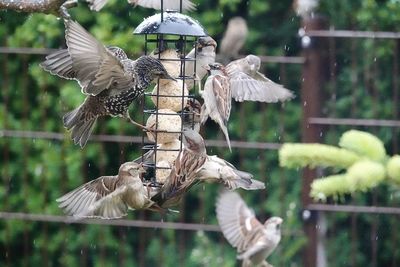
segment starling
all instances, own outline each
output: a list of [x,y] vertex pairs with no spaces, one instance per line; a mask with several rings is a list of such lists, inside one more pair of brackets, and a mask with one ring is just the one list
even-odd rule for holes
[[204,100],[201,112],[201,122],[203,125],[209,116],[213,120],[219,125],[221,129],[224,134],[228,144],[229,149],[231,150],[229,135],[227,127],[228,121],[230,116],[231,108],[231,89],[228,76],[223,65],[219,63],[212,63],[214,64],[209,64],[208,69],[210,75],[207,79],[205,83],[204,90],[199,92]]
[[84,184],[72,191],[57,199],[60,208],[64,210],[66,214],[78,217],[97,217],[107,219],[119,218],[125,216],[128,209],[149,209],[160,210],[156,204],[151,200],[147,190],[144,186],[140,177],[145,171],[141,164],[133,162],[126,162],[120,166],[118,175],[114,176],[103,176]]
[[139,125],[130,118],[128,108],[135,99],[142,95],[144,91],[155,78],[173,79],[158,60],[149,56],[142,56],[135,60],[129,59],[123,50],[117,47],[105,47],[76,22],[67,19],[66,24],[66,40],[68,48],[49,55],[41,65],[46,71],[66,79],[76,79],[80,85],[83,93],[87,96],[85,100],[79,107],[63,116],[63,123],[68,130],[72,130],[71,135],[74,143],[84,147],[92,131],[98,117],[108,115],[125,117],[133,123]]
[[271,217],[262,224],[255,216],[253,212],[236,192],[229,192],[225,191],[218,198],[216,206],[216,211],[217,219],[223,234],[230,244],[237,249],[238,254],[237,259],[242,260],[242,267],[259,266],[272,266],[264,260],[274,251],[281,239],[281,225],[283,221],[280,217]]
[[[195,79],[200,83],[207,73],[207,69],[203,68],[215,62],[216,53],[215,52],[217,45],[216,41],[209,36],[204,37],[200,37],[196,44],[196,48],[193,48],[186,56],[187,59],[192,59],[196,58],[196,64]],[[185,75],[190,76],[194,74],[194,61],[189,60],[185,62]],[[189,91],[194,85],[193,79],[186,79],[185,82]]]
[[[192,11],[196,10],[196,8],[195,4],[190,1],[191,0],[163,0],[163,9],[166,10],[168,9],[173,10],[180,10],[180,2],[182,1],[182,10],[185,11]],[[138,5],[147,8],[151,8],[159,10],[161,10],[161,1],[159,0],[128,0],[128,3],[134,5],[135,7]],[[89,4],[91,10],[98,11],[104,7],[104,5],[109,1],[107,0],[86,0]]]
[[226,67],[227,75],[228,73],[233,98],[239,102],[245,101],[272,102],[284,101],[292,99],[294,96],[292,92],[285,88],[283,86],[272,81],[259,72],[261,63],[260,58],[254,55],[249,55],[244,58],[239,59],[229,63]]

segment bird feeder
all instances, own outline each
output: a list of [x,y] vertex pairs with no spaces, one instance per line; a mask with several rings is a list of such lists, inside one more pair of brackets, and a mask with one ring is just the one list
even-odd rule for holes
[[[181,134],[184,128],[184,117],[194,116],[193,112],[185,110],[189,99],[193,98],[196,86],[189,92],[187,84],[189,82],[196,84],[195,76],[196,70],[196,50],[194,59],[185,57],[194,48],[198,38],[208,35],[202,26],[197,21],[186,15],[173,11],[161,11],[161,13],[148,17],[134,30],[134,34],[145,36],[145,55],[152,55],[160,60],[168,72],[175,80],[159,79],[153,90],[144,94],[142,103],[143,113],[143,124],[153,131],[144,131],[142,141],[143,156],[146,152],[153,153],[151,163],[143,160],[144,166],[155,171],[150,171],[151,177],[146,178],[152,186],[161,187],[169,176],[174,162],[182,148]],[[189,71],[185,67],[188,61],[194,62],[193,69]]]

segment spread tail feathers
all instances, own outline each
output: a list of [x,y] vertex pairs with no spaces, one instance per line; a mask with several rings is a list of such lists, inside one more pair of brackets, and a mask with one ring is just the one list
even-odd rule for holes
[[95,123],[98,116],[86,116],[85,112],[82,110],[82,106],[81,106],[67,113],[63,117],[63,121],[64,125],[68,130],[72,130],[71,134],[71,138],[75,144],[79,144],[82,149],[86,145],[87,141],[91,134]]

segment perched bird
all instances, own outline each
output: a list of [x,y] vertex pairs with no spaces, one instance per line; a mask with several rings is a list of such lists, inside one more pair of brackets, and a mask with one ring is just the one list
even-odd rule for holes
[[264,260],[274,251],[281,239],[281,225],[283,221],[280,217],[271,217],[262,224],[257,220],[253,212],[236,192],[230,192],[224,191],[219,197],[216,204],[216,211],[217,219],[223,234],[230,244],[237,249],[238,254],[237,259],[242,260],[242,267],[257,266],[260,264],[263,266],[272,266]]
[[126,162],[120,166],[118,175],[114,176],[103,176],[84,184],[76,189],[57,199],[60,208],[64,210],[66,214],[78,217],[98,217],[108,219],[120,218],[126,215],[128,209],[149,209],[158,207],[151,201],[147,191],[142,182],[140,177],[145,171],[141,164],[133,162]]
[[168,207],[173,206],[179,203],[184,193],[188,191],[191,187],[197,183],[196,176],[197,173],[204,164],[207,158],[205,143],[201,136],[193,130],[185,130],[182,135],[183,149],[179,154],[172,169],[169,177],[158,195],[152,198],[152,199],[162,207]]
[[[194,47],[186,56],[187,59],[196,59],[196,71],[194,66],[194,61],[189,60],[185,62],[185,76],[191,76],[195,73],[195,77],[194,77],[199,84],[200,87],[201,81],[206,75],[208,71],[203,67],[215,62],[216,53],[215,53],[217,45],[216,41],[209,36],[204,37],[200,37]],[[194,83],[192,79],[188,79],[185,81],[189,90],[194,87]]]
[[201,110],[201,123],[204,124],[209,117],[217,123],[220,127],[225,136],[229,149],[231,150],[229,135],[227,127],[230,115],[231,109],[231,89],[228,76],[223,65],[219,63],[214,63],[209,65],[207,69],[209,73],[209,77],[207,79],[205,83],[204,90],[200,90],[200,94],[204,100],[204,103]]
[[224,58],[230,59],[238,56],[239,52],[244,45],[247,38],[248,33],[248,29],[247,25],[246,20],[241,17],[234,17],[229,20],[226,31],[224,33],[223,37],[221,41],[220,52]]
[[232,93],[232,97],[239,102],[248,101],[269,102],[267,103],[290,100],[294,97],[293,93],[279,84],[275,83],[259,72],[261,63],[260,58],[254,55],[249,55],[243,58],[233,61],[226,66],[226,71],[229,78]]
[[199,171],[197,175],[197,178],[199,181],[211,183],[220,183],[224,185],[224,187],[230,190],[234,190],[240,188],[247,190],[254,190],[265,189],[265,183],[253,179],[253,175],[247,172],[242,171],[238,170],[230,163],[222,159],[215,155],[211,156],[207,156],[207,159],[205,163]]
[[84,147],[92,131],[98,117],[108,115],[125,117],[134,124],[145,127],[133,121],[129,116],[128,109],[133,100],[142,95],[144,91],[155,78],[173,79],[158,60],[148,56],[143,56],[134,61],[128,58],[123,50],[117,47],[105,47],[76,22],[67,19],[65,37],[68,48],[49,55],[41,65],[46,71],[64,78],[77,80],[81,87],[83,93],[87,96],[85,100],[79,107],[63,116],[63,123],[68,130],[72,130],[71,136],[75,143]]
[[[161,1],[159,0],[128,0],[128,3],[134,5],[134,7],[138,6],[138,5],[146,8],[150,8],[154,9],[161,10]],[[175,10],[179,11],[180,9],[180,0],[163,0],[163,10]],[[97,11],[101,10],[108,1],[109,0],[86,0],[89,4],[91,10]],[[182,11],[192,11],[196,10],[196,5],[189,0],[182,0]]]
[[199,133],[190,129],[183,132],[183,143],[184,147],[177,159],[169,177],[161,190],[161,192],[151,199],[163,207],[170,207],[178,204],[184,194],[193,186],[202,182],[223,184],[228,190],[234,190],[238,188],[242,188],[246,190],[250,190],[265,189],[264,183],[253,179],[251,174],[243,171],[237,170],[233,165],[226,161],[215,156],[211,156],[207,155],[205,144],[204,140]]
[[183,130],[193,129],[197,132],[201,131],[200,130],[200,121],[201,105],[199,101],[195,99],[189,98],[186,105],[183,110],[182,114],[182,118]]

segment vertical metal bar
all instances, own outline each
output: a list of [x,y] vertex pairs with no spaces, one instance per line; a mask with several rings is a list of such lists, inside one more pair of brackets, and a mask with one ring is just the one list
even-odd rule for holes
[[[43,164],[43,172],[42,176],[41,183],[43,189],[44,199],[44,204],[47,204],[49,199],[48,198],[48,185],[47,166],[46,164]],[[42,266],[49,266],[48,248],[47,246],[43,246],[41,249],[42,259]],[[47,114],[46,110],[43,105],[40,106],[41,122],[41,128],[45,130],[45,122],[48,121]],[[44,222],[43,224],[42,222],[42,234],[44,241],[43,243],[46,244],[48,243],[48,223]],[[41,95],[40,97],[43,98],[48,97],[47,92],[47,83],[44,83],[42,87],[41,87],[39,91]],[[47,75],[43,72],[42,71],[41,78],[45,80],[45,75]],[[51,142],[53,141],[49,141],[47,142]]]
[[[118,247],[119,245],[118,254],[119,266],[124,266],[125,264],[125,257],[126,257],[124,248],[127,246],[126,239],[126,229],[123,227],[118,227],[118,232],[119,240]],[[118,143],[119,159],[119,164],[123,164],[126,159],[126,143]],[[121,136],[124,132],[124,128],[125,129],[124,125],[126,125],[125,121],[121,120],[118,132]]]
[[[329,46],[329,50],[328,48],[329,54],[329,80],[332,87],[331,96],[330,94],[331,99],[329,100],[335,103],[336,101],[337,97],[337,93],[336,72],[337,63],[336,58],[336,42],[335,38],[331,37],[328,40]],[[333,108],[331,116],[336,117],[336,105],[334,104],[332,106]]]
[[[23,104],[22,111],[22,125],[23,129],[27,129],[29,104],[28,97],[28,87],[27,89],[28,81],[28,64],[26,55],[21,55],[21,63],[23,72],[21,82],[21,91]],[[23,262],[23,266],[29,266],[29,261],[28,261],[30,253],[30,240],[29,230],[26,224],[24,224],[23,244],[24,258]],[[23,183],[22,188],[22,192],[25,197],[24,210],[25,212],[29,212],[27,202],[29,198],[29,191],[28,187],[29,181],[28,172],[26,167],[22,168],[22,181]],[[23,139],[22,142],[25,150],[22,156],[22,166],[26,166],[28,166],[29,147],[27,143],[27,139]]]
[[357,243],[358,239],[357,232],[357,215],[356,213],[352,213],[351,216],[351,266],[356,267],[357,265],[356,259],[357,251]]
[[[373,58],[373,63],[372,76],[370,81],[371,85],[372,95],[373,99],[372,103],[373,117],[377,118],[379,114],[378,110],[379,100],[379,93],[377,87],[376,80],[379,78],[378,73],[378,61],[375,47],[379,46],[374,38],[373,41],[373,48],[372,52]],[[375,267],[377,266],[377,262],[378,254],[377,256],[378,244],[377,238],[378,222],[378,215],[372,215],[371,239],[372,245],[371,243],[372,261],[372,266]],[[374,206],[378,205],[377,196],[378,193],[376,189],[372,189],[372,201]],[[372,129],[376,134],[377,128]]]
[[357,55],[358,48],[357,50],[357,45],[356,40],[352,38],[350,41],[351,45],[350,44],[351,50],[351,87],[352,95],[351,93],[352,103],[350,113],[351,118],[352,117],[356,117],[356,105],[357,107],[356,94],[358,80],[357,65],[358,58]]
[[[2,199],[4,208],[7,212],[9,208],[9,200],[10,180],[11,178],[9,165],[10,163],[10,157],[9,142],[4,142],[4,145],[2,153],[2,157],[4,161],[4,164],[2,168],[2,175],[3,183],[6,188],[4,198]],[[9,98],[9,94],[11,90],[9,78],[9,72],[8,65],[9,63],[8,54],[4,54],[1,58],[2,58],[1,71],[2,69],[2,88],[1,90],[2,94],[2,98],[4,105],[3,114],[8,114]],[[9,223],[7,221],[5,224],[5,237],[4,256],[6,259],[6,266],[10,266],[10,262],[11,252],[9,247],[10,237],[10,227],[8,227]],[[8,120],[7,116],[4,116],[3,121],[3,126],[6,130],[8,127]],[[3,41],[5,46],[7,46],[7,41],[5,37]]]
[[[86,151],[88,150],[82,150],[80,151],[81,159],[83,159],[79,162],[81,162],[80,170],[81,176],[81,184],[83,184],[87,182],[86,177],[88,173],[88,165],[86,161],[87,157],[86,156]],[[88,254],[91,250],[90,249],[90,245],[87,238],[83,238],[83,244],[81,244],[82,248],[81,247],[80,260],[81,266],[87,266],[88,260]],[[88,232],[90,228],[90,226],[85,226],[82,231],[81,234],[88,236]],[[65,148],[70,145],[70,143],[66,141],[64,141],[63,146]],[[63,155],[63,158],[66,158],[66,155]],[[62,227],[64,228],[66,233],[66,227]],[[64,167],[64,171],[66,172],[66,170]],[[62,161],[65,162],[65,160]]]
[[[393,100],[393,119],[396,120],[399,118],[399,109],[398,111],[399,103],[399,77],[398,79],[399,71],[399,59],[400,41],[395,39],[394,43],[393,64],[393,88],[392,92]],[[399,154],[399,136],[398,138],[399,129],[395,127],[392,131],[392,148],[393,154]],[[399,235],[398,231],[393,231],[393,234],[391,234],[391,245],[395,248],[399,247]],[[398,251],[392,254],[392,261],[391,266],[393,267],[398,266],[399,262],[395,263],[400,259],[396,258],[400,255]],[[400,220],[400,216],[393,215],[391,222],[391,226],[392,226],[394,230]],[[397,203],[391,203],[393,207],[399,204]],[[394,202],[394,198],[390,201]]]
[[[312,38],[308,47],[304,47],[303,54],[306,60],[303,66],[303,82],[301,90],[301,98],[303,110],[302,125],[302,141],[307,143],[310,142],[319,142],[321,129],[315,125],[309,124],[308,118],[313,117],[318,117],[321,113],[321,108],[320,104],[322,100],[321,97],[322,88],[326,80],[326,73],[323,72],[326,65],[326,56],[323,52],[322,45],[323,39]],[[316,214],[305,210],[303,213],[305,235],[309,238],[303,254],[303,265],[309,267],[316,267],[317,247]],[[316,176],[315,170],[305,169],[303,173],[303,180],[301,197],[303,208],[313,202],[309,195],[310,191],[310,185]],[[307,30],[320,30],[326,28],[326,21],[323,17],[317,17],[303,18],[302,26],[307,34]]]
[[[392,74],[393,80],[392,94],[393,100],[393,115],[392,115],[394,120],[398,120],[399,116],[399,111],[398,106],[399,108],[399,74],[400,76],[399,67],[399,57],[400,41],[395,39],[394,43],[393,64],[393,76]],[[397,154],[399,151],[399,135],[398,137],[399,129],[397,128],[393,128],[392,133],[392,144],[393,154]]]

